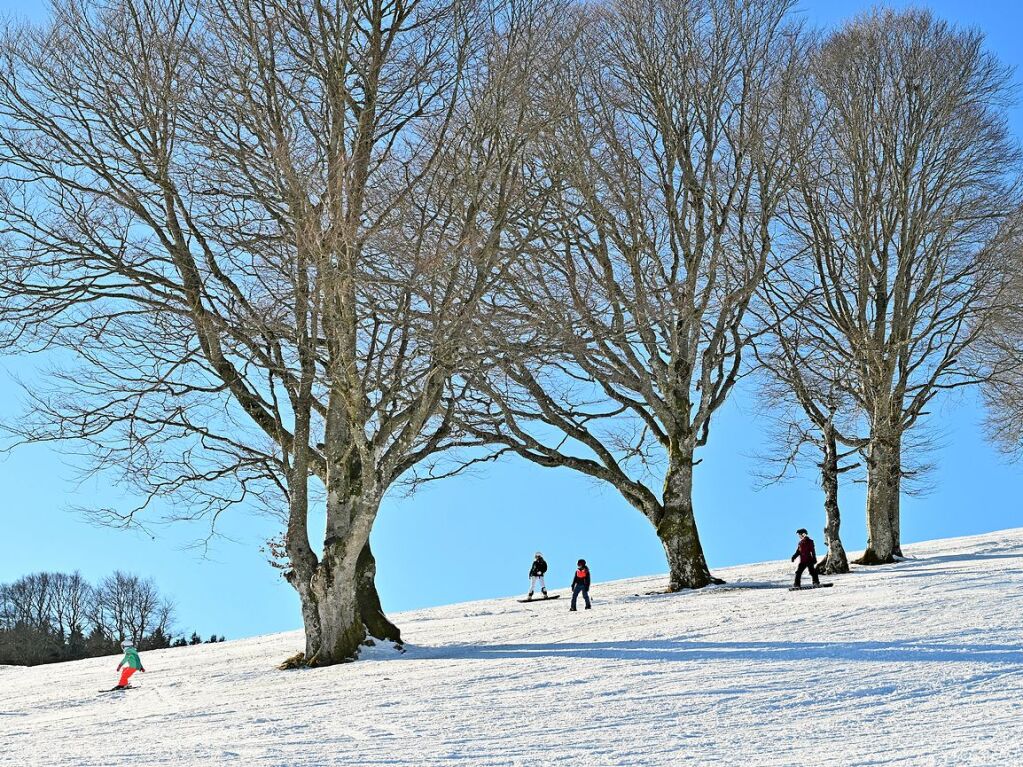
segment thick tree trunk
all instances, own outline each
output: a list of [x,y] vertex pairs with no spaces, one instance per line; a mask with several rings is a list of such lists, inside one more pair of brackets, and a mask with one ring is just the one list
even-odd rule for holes
[[323,666],[357,659],[361,647],[373,638],[401,643],[400,631],[383,614],[374,582],[375,564],[368,543],[359,546],[359,541],[335,541],[327,544],[322,558],[308,581],[298,580],[297,573],[293,581],[302,603],[306,644],[302,666]]
[[893,552],[894,542],[891,521],[891,507],[893,495],[898,493],[898,485],[892,481],[897,474],[897,469],[893,470],[893,461],[897,462],[892,440],[888,436],[880,434],[872,437],[868,452],[867,462],[868,466],[866,516],[868,538],[866,548],[863,555],[856,563],[866,565],[880,565],[894,562]]
[[293,569],[286,575],[300,596],[306,643],[303,657],[289,660],[288,666],[323,666],[357,659],[360,647],[372,639],[388,640],[401,644],[400,630],[387,619],[382,610],[375,584],[375,561],[368,540],[368,524],[361,529],[326,541],[322,559],[292,558]]
[[379,639],[386,639],[401,644],[400,630],[384,614],[375,585],[376,564],[368,542],[363,548],[357,563],[357,600],[360,614],[369,636]]
[[343,545],[332,545],[327,548],[311,581],[310,595],[313,602],[312,609],[316,611],[317,619],[312,632],[306,626],[306,641],[305,660],[307,666],[322,666],[356,659],[359,649],[367,637],[366,627],[361,618],[357,597],[357,556],[345,553]]
[[821,482],[825,497],[824,504],[826,515],[826,525],[824,529],[824,536],[828,552],[819,568],[820,572],[827,574],[849,573],[848,559],[840,538],[839,477],[839,463],[837,445],[834,429],[829,423],[824,432],[824,459],[821,466]]
[[400,644],[400,632],[384,615],[375,586],[375,561],[370,548],[369,539],[382,493],[376,486],[366,486],[362,454],[350,440],[343,390],[333,391],[325,427],[326,487],[326,526],[322,557],[318,561],[310,552],[304,556],[304,563],[292,556],[292,582],[301,598],[307,646],[300,665],[321,666],[357,659],[360,647],[372,639],[390,640]]
[[654,522],[658,536],[664,548],[669,566],[669,590],[695,589],[722,581],[711,577],[698,534],[692,503],[693,456],[691,451],[685,452],[671,451],[664,489],[663,506]]
[[902,557],[901,539],[901,436],[895,438],[891,466],[892,475],[890,481],[893,491],[890,498],[889,509],[889,515],[892,534],[892,554],[897,557]]
[[900,496],[897,489],[891,499],[889,511],[890,524],[892,531],[892,553],[894,557],[904,557],[901,547],[901,539]]

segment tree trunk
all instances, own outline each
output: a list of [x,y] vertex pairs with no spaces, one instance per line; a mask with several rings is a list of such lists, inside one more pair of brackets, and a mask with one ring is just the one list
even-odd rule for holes
[[362,454],[350,440],[345,416],[343,392],[332,391],[325,428],[325,450],[326,526],[322,557],[318,561],[309,552],[302,567],[292,558],[295,587],[301,598],[306,638],[306,649],[300,665],[321,666],[353,660],[358,657],[360,647],[372,638],[401,642],[400,631],[384,615],[375,586],[375,561],[370,548],[369,539],[382,494],[377,488],[366,486]]
[[400,631],[384,614],[375,585],[376,564],[368,541],[363,548],[357,563],[357,600],[360,614],[369,636],[379,639],[386,639],[401,645]]
[[699,537],[692,502],[693,451],[682,452],[673,450],[669,454],[669,467],[666,475],[662,509],[654,521],[657,533],[666,554],[669,566],[669,590],[695,589],[723,581],[711,577]]
[[305,650],[301,659],[288,665],[303,666],[322,666],[355,660],[361,647],[371,638],[401,643],[400,630],[384,616],[375,586],[375,562],[368,540],[361,544],[351,536],[346,540],[333,540],[326,543],[323,557],[311,571],[304,567],[296,567],[286,575],[300,596],[306,642]]
[[821,466],[821,483],[825,495],[824,506],[826,514],[826,525],[824,529],[824,536],[828,552],[819,568],[820,572],[827,574],[849,573],[848,559],[840,538],[839,477],[839,463],[836,437],[833,427],[829,422],[824,431],[824,459]]
[[306,666],[328,665],[355,659],[361,646],[367,637],[367,630],[361,618],[357,596],[357,556],[347,552],[344,544],[340,542],[328,545],[312,578],[310,592],[318,619],[312,633],[306,628]]
[[903,557],[901,545],[901,435],[895,438],[891,466],[892,475],[890,479],[890,484],[893,488],[889,504],[889,515],[892,534],[892,552],[895,557]]
[[866,548],[861,558],[855,563],[865,565],[880,565],[894,562],[893,551],[894,542],[891,521],[891,508],[893,493],[898,493],[898,485],[893,486],[892,478],[897,474],[893,471],[892,462],[897,460],[894,454],[892,441],[886,434],[873,436],[868,451],[867,463],[868,467],[866,515],[867,531],[868,535]]

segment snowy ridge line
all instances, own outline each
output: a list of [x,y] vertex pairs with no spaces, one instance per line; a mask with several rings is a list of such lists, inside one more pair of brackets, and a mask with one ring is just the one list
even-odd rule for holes
[[654,765],[746,765],[784,767],[822,760],[839,765],[983,766],[1016,764],[1023,756],[1018,730],[1023,706],[1023,529],[971,537],[912,545],[910,560],[835,577],[837,588],[796,593],[786,591],[792,567],[785,560],[720,570],[729,583],[699,591],[634,598],[636,591],[664,588],[662,576],[593,584],[594,609],[569,613],[567,603],[536,611],[509,598],[443,606],[397,616],[407,642],[405,654],[373,646],[358,663],[280,673],[273,666],[302,647],[299,631],[145,654],[144,688],[106,697],[93,692],[114,679],[115,657],[6,670],[0,688],[0,766],[63,767],[254,765],[265,767],[400,765],[510,767]]

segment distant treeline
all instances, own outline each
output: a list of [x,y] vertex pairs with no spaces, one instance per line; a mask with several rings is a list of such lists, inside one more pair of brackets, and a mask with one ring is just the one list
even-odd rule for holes
[[[173,626],[175,606],[170,599],[160,594],[153,580],[117,571],[93,586],[78,573],[41,572],[25,576],[9,584],[0,584],[0,665],[34,665],[108,655],[119,652],[121,640],[131,638],[141,650],[200,644],[204,640],[196,633],[176,638]],[[211,643],[225,640],[214,634],[206,642]]]

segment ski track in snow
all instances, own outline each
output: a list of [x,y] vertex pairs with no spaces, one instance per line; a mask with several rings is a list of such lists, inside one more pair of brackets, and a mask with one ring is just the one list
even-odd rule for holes
[[729,583],[697,592],[644,595],[665,585],[659,577],[593,584],[593,610],[568,613],[568,599],[548,604],[519,604],[512,598],[448,606],[396,615],[409,651],[372,648],[356,664],[281,673],[274,666],[303,647],[300,631],[142,654],[148,671],[132,678],[138,689],[100,696],[98,689],[115,683],[115,656],[32,668],[0,667],[0,766],[73,767],[231,765],[289,767],[428,765],[532,767],[536,765],[806,765],[1013,765],[1023,757],[1023,534],[1023,529],[908,546],[909,561],[834,577],[834,589],[790,593],[788,561],[716,570]]

